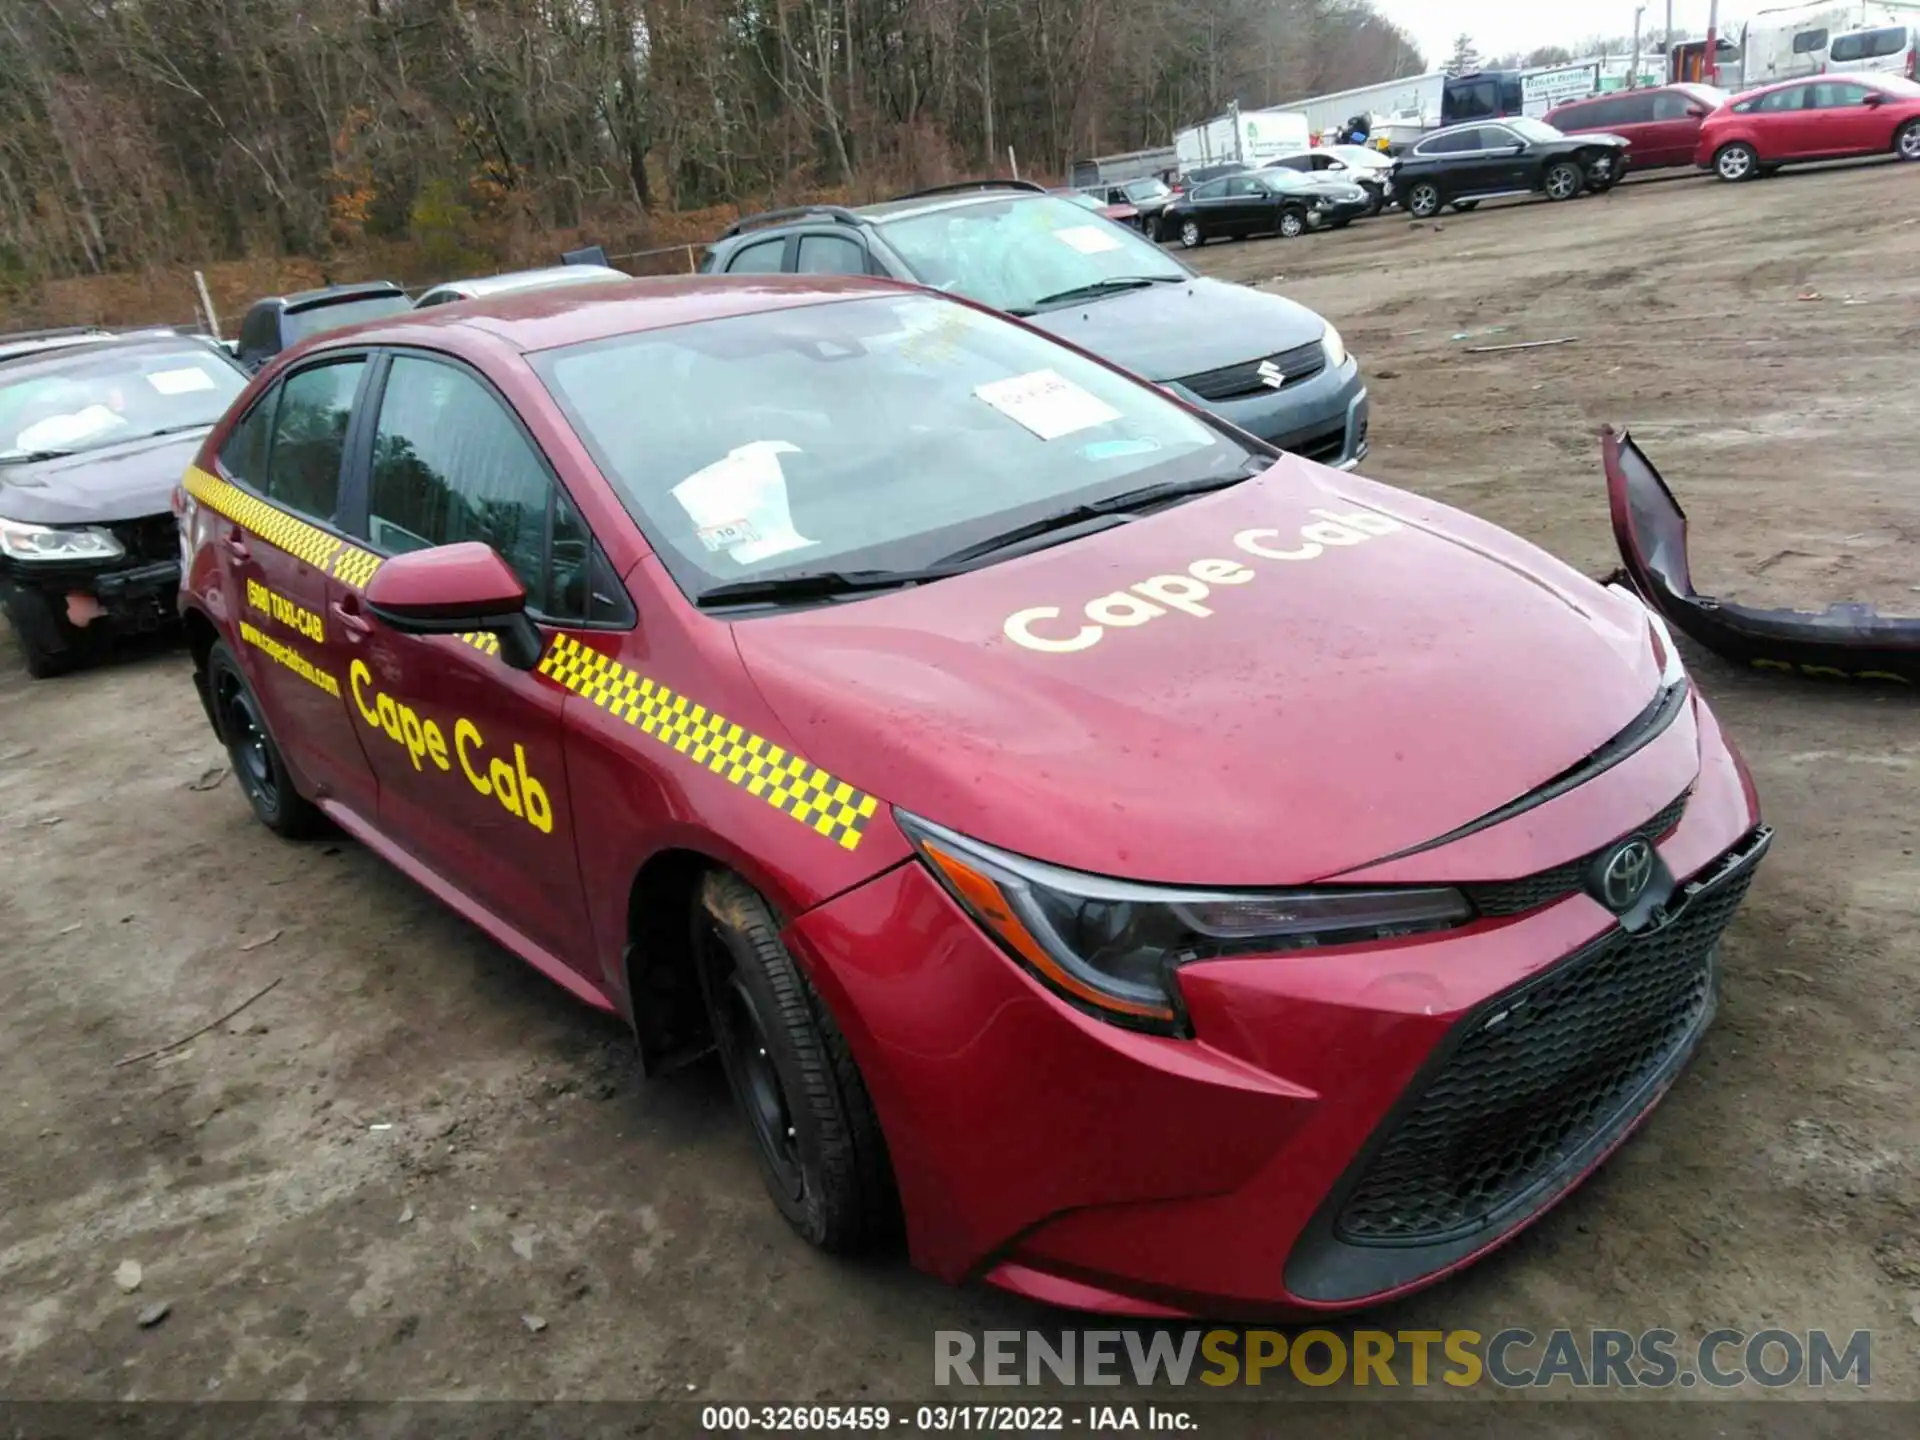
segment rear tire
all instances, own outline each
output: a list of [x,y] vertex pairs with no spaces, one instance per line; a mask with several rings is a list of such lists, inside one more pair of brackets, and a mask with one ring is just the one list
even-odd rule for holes
[[1183,248],[1192,249],[1198,248],[1206,243],[1206,237],[1196,220],[1188,219],[1181,222],[1178,234],[1179,240]]
[[1570,161],[1559,161],[1549,166],[1543,175],[1542,188],[1548,200],[1555,202],[1564,202],[1577,198],[1586,186],[1586,177],[1580,166]]
[[1893,152],[1902,160],[1908,162],[1920,162],[1920,120],[1909,121],[1896,135]]
[[280,751],[267,728],[263,712],[232,651],[223,640],[213,645],[207,660],[207,681],[219,732],[228,749],[232,770],[257,819],[270,830],[286,839],[307,839],[326,831],[325,815],[297,792]]
[[1431,182],[1423,181],[1416,183],[1407,193],[1406,206],[1409,214],[1418,219],[1429,219],[1438,214],[1443,204],[1442,197],[1436,185]]
[[1762,171],[1757,153],[1752,146],[1743,142],[1735,142],[1721,148],[1715,155],[1713,164],[1715,173],[1721,180],[1730,183],[1741,183],[1752,179]]
[[732,1092],[749,1125],[763,1177],[776,1206],[802,1238],[831,1253],[854,1254],[895,1233],[899,1208],[883,1135],[847,1043],[811,984],[779,938],[779,923],[765,900],[735,873],[715,871],[703,881],[692,919],[702,987],[712,1030]]

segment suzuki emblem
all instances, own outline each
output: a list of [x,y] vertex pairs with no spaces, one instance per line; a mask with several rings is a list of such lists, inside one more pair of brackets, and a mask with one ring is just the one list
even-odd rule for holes
[[1261,382],[1270,388],[1277,389],[1284,387],[1287,377],[1285,372],[1270,358],[1261,362],[1256,373]]
[[1651,846],[1644,839],[1636,838],[1621,845],[1606,858],[1601,870],[1601,898],[1608,908],[1619,914],[1629,911],[1641,898],[1652,878],[1654,858]]

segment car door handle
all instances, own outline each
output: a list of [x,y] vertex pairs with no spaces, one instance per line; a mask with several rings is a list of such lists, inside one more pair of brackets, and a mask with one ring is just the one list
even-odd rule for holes
[[250,558],[250,547],[244,531],[239,526],[235,525],[230,527],[224,538],[225,547],[234,558],[242,560]]
[[332,602],[330,607],[344,632],[356,639],[362,639],[371,634],[372,625],[361,613],[358,598],[349,596]]

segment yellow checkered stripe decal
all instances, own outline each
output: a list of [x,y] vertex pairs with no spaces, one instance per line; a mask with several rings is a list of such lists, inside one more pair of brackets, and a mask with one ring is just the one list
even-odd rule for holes
[[855,850],[879,802],[798,756],[754,734],[568,636],[557,634],[539,666],[540,673],[758,798],[846,850]]
[[382,563],[379,556],[349,543],[197,467],[188,469],[182,485],[194,499],[284,552],[355,587],[363,588]]

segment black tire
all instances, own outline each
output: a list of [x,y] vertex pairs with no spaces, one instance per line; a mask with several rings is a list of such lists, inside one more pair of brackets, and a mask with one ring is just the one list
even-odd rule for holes
[[1416,219],[1431,219],[1441,211],[1444,202],[1438,187],[1429,181],[1418,181],[1408,190],[1405,203],[1408,213]]
[[1304,235],[1309,227],[1309,221],[1304,211],[1290,207],[1281,212],[1276,222],[1277,233],[1281,238],[1294,239]]
[[1452,207],[1457,213],[1470,213],[1477,209],[1480,202],[1476,200],[1467,200],[1454,203]]
[[324,815],[296,790],[279,748],[267,728],[263,711],[229,647],[221,640],[213,645],[207,660],[207,682],[219,733],[228,750],[233,772],[257,819],[270,830],[286,839],[312,838],[328,829]]
[[703,995],[729,1085],[749,1127],[766,1187],[782,1214],[805,1240],[833,1254],[858,1253],[894,1236],[898,1227],[898,1203],[883,1135],[848,1045],[814,988],[779,939],[779,924],[767,902],[738,875],[716,870],[704,879],[692,921]]
[[1897,132],[1894,143],[1894,153],[1904,162],[1920,162],[1920,120],[1910,121]]
[[1743,183],[1756,177],[1762,169],[1757,152],[1754,147],[1744,142],[1735,142],[1721,148],[1714,156],[1713,167],[1718,178],[1729,183]]
[[1586,175],[1580,166],[1571,161],[1562,160],[1549,165],[1542,176],[1542,190],[1549,201],[1564,202],[1577,198],[1586,188]]
[[1379,193],[1374,193],[1370,197],[1367,216],[1371,218],[1379,216],[1386,207],[1384,195]]
[[1353,217],[1346,217],[1331,221],[1329,227],[1334,230],[1342,230],[1348,227],[1352,222]]
[[10,592],[6,606],[8,621],[30,676],[36,679],[51,678],[71,672],[96,649],[93,636],[68,624],[47,598],[31,590],[16,589]]
[[1194,249],[1204,245],[1207,237],[1196,219],[1188,218],[1181,221],[1177,236],[1183,248]]

